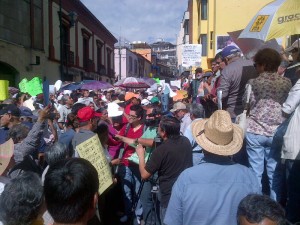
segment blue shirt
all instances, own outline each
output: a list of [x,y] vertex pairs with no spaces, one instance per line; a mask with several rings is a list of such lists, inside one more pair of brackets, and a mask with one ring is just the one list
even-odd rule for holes
[[6,137],[7,139],[9,129],[5,127],[1,127],[0,130],[0,144],[2,144],[6,142]]
[[260,193],[260,187],[256,178],[252,170],[242,165],[233,163],[229,158],[220,156],[210,156],[209,157],[205,156],[203,159],[203,163],[185,170],[178,178],[172,189],[172,193],[167,210],[164,223],[168,225],[217,225],[224,224],[237,225],[236,216],[238,205],[244,197],[251,193]]

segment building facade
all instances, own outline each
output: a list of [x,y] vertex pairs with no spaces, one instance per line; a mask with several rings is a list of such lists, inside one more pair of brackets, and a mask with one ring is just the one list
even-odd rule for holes
[[[183,26],[181,28],[189,34],[182,39],[182,44],[187,43],[186,40],[188,38],[190,44],[202,44],[202,63],[201,67],[205,69],[210,68],[210,63],[214,56],[218,52],[228,44],[229,38],[228,32],[244,29],[251,19],[261,8],[273,0],[225,0],[189,0],[188,3],[187,10],[184,14],[182,22]],[[188,11],[188,18],[187,14]]]
[[84,5],[80,0],[50,0],[46,1],[40,0],[20,0],[16,1],[2,0],[0,3],[0,43],[1,50],[0,59],[0,79],[10,80],[10,86],[16,86],[22,78],[31,78],[37,76],[48,79],[51,84],[59,79],[66,81],[79,81],[85,79],[101,80],[113,83],[115,77],[114,70],[114,44],[118,41],[109,31]]

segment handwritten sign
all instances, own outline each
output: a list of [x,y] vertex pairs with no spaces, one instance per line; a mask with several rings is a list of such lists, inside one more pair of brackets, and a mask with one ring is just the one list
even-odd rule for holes
[[8,91],[9,81],[5,80],[0,80],[0,101],[2,101],[8,98]]
[[98,173],[99,183],[99,194],[101,194],[113,183],[111,171],[109,164],[107,160],[101,144],[99,139],[97,135],[94,135],[93,137],[85,141],[76,147],[76,149],[78,152],[80,157],[85,159],[89,161],[96,169]]
[[202,47],[202,45],[200,44],[184,44],[186,45],[182,45],[182,63],[183,67],[200,66],[201,66]]

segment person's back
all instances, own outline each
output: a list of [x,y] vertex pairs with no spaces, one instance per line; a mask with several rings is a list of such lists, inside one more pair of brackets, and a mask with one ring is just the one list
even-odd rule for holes
[[[185,170],[179,177],[177,181],[180,185],[175,184],[172,191],[172,195],[174,194],[179,195],[179,198],[183,199],[182,203],[183,213],[184,217],[182,223],[173,222],[172,225],[179,224],[199,225],[228,224],[233,225],[237,223],[235,217],[238,205],[241,199],[250,193],[259,193],[260,191],[257,180],[253,172],[248,168],[242,165],[233,163],[229,161],[222,161],[210,163],[207,159],[204,158],[204,162],[191,168]],[[178,203],[171,200],[169,204],[171,205],[175,205]]]

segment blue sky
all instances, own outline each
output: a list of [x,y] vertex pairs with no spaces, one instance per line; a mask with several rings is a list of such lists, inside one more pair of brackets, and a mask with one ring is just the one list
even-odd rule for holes
[[81,0],[82,3],[96,16],[117,39],[121,36],[126,39],[127,42],[140,41],[144,41],[148,43],[152,43],[156,41],[160,38],[175,43],[176,35],[178,35],[180,27],[180,22],[182,21],[183,15],[187,8],[188,4],[188,0]]

